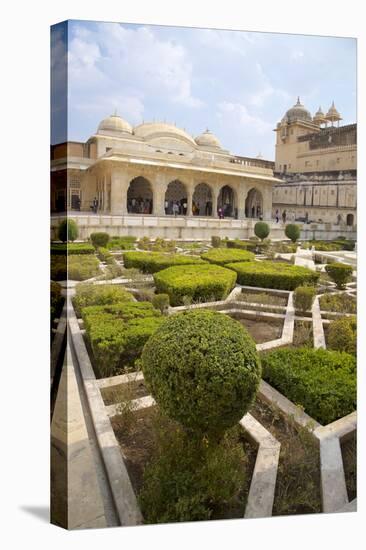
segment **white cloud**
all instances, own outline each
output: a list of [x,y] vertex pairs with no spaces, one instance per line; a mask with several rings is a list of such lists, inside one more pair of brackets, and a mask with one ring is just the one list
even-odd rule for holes
[[297,61],[303,58],[304,56],[304,52],[299,50],[295,50],[291,52],[291,57],[290,55],[291,60],[296,61]]
[[225,101],[218,104],[218,110],[217,115],[219,120],[226,125],[230,127],[233,131],[240,132],[244,131],[245,135],[249,135],[252,133],[259,135],[267,135],[273,129],[273,125],[260,117],[250,113],[245,105],[238,103],[233,103]]
[[255,107],[261,107],[265,104],[268,99],[278,98],[283,99],[287,101],[290,100],[290,95],[286,91],[279,88],[274,88],[266,74],[265,74],[261,64],[260,63],[256,63],[253,77],[253,81],[256,82],[256,91],[248,96],[248,103]]

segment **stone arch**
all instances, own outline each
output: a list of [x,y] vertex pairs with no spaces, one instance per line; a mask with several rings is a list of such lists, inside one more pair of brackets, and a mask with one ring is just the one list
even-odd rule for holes
[[153,210],[153,193],[152,186],[149,180],[141,176],[136,176],[130,183],[127,192],[127,213],[152,214]]
[[[188,200],[188,193],[187,189],[185,185],[181,180],[175,179],[168,184],[165,194],[164,205],[165,214],[172,215],[174,214],[185,215],[187,214]],[[176,206],[178,207],[176,210]]]
[[237,201],[236,192],[234,188],[228,185],[221,186],[218,196],[217,203],[217,213],[221,208],[223,217],[228,217],[237,218]]
[[202,216],[212,216],[213,212],[213,195],[212,190],[210,186],[203,181],[195,186],[194,191],[192,197],[192,214]]
[[245,203],[245,216],[248,218],[258,218],[263,217],[263,196],[261,192],[257,188],[253,188],[248,191]]
[[348,213],[350,214],[347,214],[346,221],[346,225],[349,226],[353,226],[354,224],[354,215],[352,213]]

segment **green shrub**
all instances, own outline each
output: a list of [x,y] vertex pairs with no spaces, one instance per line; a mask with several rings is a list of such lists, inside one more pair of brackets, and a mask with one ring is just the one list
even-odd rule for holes
[[143,237],[138,240],[137,247],[142,250],[150,250],[151,244],[152,244],[149,238],[149,237],[144,236],[146,237]]
[[237,239],[235,240],[228,240],[226,244],[228,249],[229,248],[236,248],[244,250],[248,250],[254,252],[256,251],[258,247],[258,243],[254,241],[241,241]]
[[165,294],[161,293],[163,294],[157,294],[152,297],[152,303],[153,307],[159,310],[162,314],[166,313],[169,307],[169,294]]
[[115,264],[115,260],[113,256],[107,248],[103,247],[99,247],[97,250],[97,253],[100,260],[108,264]]
[[61,244],[57,243],[51,243],[51,254],[58,255],[69,254],[67,255],[78,254],[93,254],[95,251],[94,247],[87,243],[70,243],[66,244],[66,243]]
[[267,238],[270,233],[270,228],[268,224],[264,222],[260,221],[255,224],[254,228],[254,232],[256,236],[262,240],[262,241]]
[[306,312],[311,310],[316,294],[316,288],[312,286],[299,286],[294,290],[293,298],[295,310],[298,310],[302,312]]
[[123,256],[124,260],[124,265],[127,269],[136,268],[145,273],[154,273],[168,267],[179,265],[203,264],[207,263],[194,256],[186,256],[175,254],[162,254],[155,252],[134,252],[125,252]]
[[133,296],[121,286],[108,284],[91,284],[85,283],[76,285],[76,293],[73,302],[78,314],[81,314],[84,307],[92,306],[109,305],[122,302],[129,302],[133,301]]
[[82,281],[96,276],[100,273],[99,263],[97,258],[93,255],[73,255],[67,258],[67,264],[68,278],[72,280]]
[[298,225],[294,224],[287,224],[285,228],[285,234],[287,238],[288,238],[294,243],[299,239],[300,235],[300,228]]
[[201,254],[201,258],[208,261],[210,263],[219,265],[223,266],[228,263],[234,262],[251,261],[255,260],[255,255],[251,252],[244,250],[239,250],[223,248],[219,248],[215,249],[213,248],[205,253]]
[[211,236],[211,243],[212,247],[217,248],[219,248],[221,244],[221,238],[218,236]]
[[345,288],[347,282],[351,280],[353,269],[351,265],[335,262],[330,264],[326,265],[325,270],[330,277],[336,284],[337,288],[341,289]]
[[109,241],[109,234],[105,232],[95,232],[90,234],[90,238],[91,242],[95,248],[104,247],[106,247]]
[[306,348],[302,349],[282,349],[262,354],[263,378],[297,405],[304,407],[306,413],[322,424],[326,425],[350,413],[356,409],[356,361],[354,356],[342,352]]
[[130,236],[123,236],[119,237],[110,237],[110,238],[106,246],[108,249],[113,250],[130,250],[134,249],[134,244],[136,240],[136,237]]
[[343,243],[341,242],[335,242],[316,240],[311,240],[313,241],[309,241],[309,247],[313,247],[314,245],[315,250],[320,251],[330,252],[335,251],[339,251],[343,249]]
[[72,241],[76,240],[78,236],[78,227],[75,221],[71,219],[66,219],[62,220],[58,228],[58,235],[59,239],[63,242]]
[[344,317],[331,322],[328,327],[327,342],[328,347],[333,350],[342,351],[355,355],[357,351],[357,324],[356,317],[351,316],[349,317]]
[[66,254],[60,255],[62,254],[56,254],[58,255],[51,254],[51,260],[50,264],[51,278],[54,281],[58,281],[67,280],[67,258]]
[[255,262],[230,263],[224,267],[232,269],[238,274],[238,283],[242,285],[287,290],[293,290],[298,286],[306,284],[316,284],[319,274],[307,268],[300,266],[295,266],[287,263],[266,261]]
[[64,299],[61,294],[61,286],[57,283],[51,280],[50,291],[50,308],[51,322],[60,315],[63,305]]
[[225,299],[234,286],[236,281],[236,274],[232,271],[219,266],[206,264],[200,265],[174,266],[154,274],[154,279],[157,291],[168,294],[170,298],[171,305],[175,306],[184,304],[184,299],[188,297],[191,302],[203,301],[201,302],[222,300]]
[[161,313],[148,302],[123,302],[111,305],[83,307],[82,314],[85,325],[86,333],[92,349],[96,365],[101,376],[106,377],[114,375],[124,371],[125,367],[132,367],[139,357],[146,342],[163,320]]
[[141,362],[146,384],[162,410],[171,418],[179,422],[194,435],[203,436],[220,436],[229,428],[238,422],[248,410],[255,397],[261,377],[261,367],[255,343],[241,324],[229,317],[217,312],[197,310],[185,312],[168,317],[146,344],[142,353]]
[[320,297],[319,301],[321,310],[336,312],[344,313],[348,313],[355,314],[357,310],[357,303],[356,298],[345,293],[335,294],[328,293]]
[[[144,471],[143,487],[139,495],[139,503],[146,523],[152,524],[183,521],[196,521],[212,519],[229,508],[243,500],[242,494],[245,483],[247,465],[239,430],[232,430],[222,438],[218,445],[213,445],[204,440],[194,440],[177,424],[165,419],[165,421],[159,420],[160,425],[156,428],[153,424],[156,443],[155,451]],[[246,503],[242,502],[243,510]]]

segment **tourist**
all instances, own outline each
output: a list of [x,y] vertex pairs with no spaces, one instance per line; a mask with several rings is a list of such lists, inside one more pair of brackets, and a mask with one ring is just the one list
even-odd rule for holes
[[98,202],[97,197],[94,197],[92,206],[94,214],[95,213],[97,213],[98,206]]
[[173,206],[172,209],[174,216],[178,216],[177,215],[179,212],[179,207],[177,203],[175,202],[173,202]]
[[252,216],[253,219],[255,216],[255,206],[253,205],[251,210]]
[[277,209],[275,213],[276,224],[277,223],[279,222],[279,210]]
[[223,219],[224,217],[223,211],[222,207],[219,207],[218,210],[219,219]]
[[186,215],[187,213],[187,209],[188,205],[187,203],[187,199],[184,199],[183,202],[183,214]]
[[282,214],[282,219],[283,223],[286,223],[286,210],[284,210]]

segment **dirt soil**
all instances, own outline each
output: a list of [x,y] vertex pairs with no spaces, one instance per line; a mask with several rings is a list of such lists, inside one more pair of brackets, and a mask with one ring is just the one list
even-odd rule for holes
[[351,501],[357,497],[357,437],[356,433],[351,437],[341,444],[342,455],[345,475],[347,491],[349,500]]
[[320,474],[320,459],[318,447],[306,429],[298,429],[291,421],[286,419],[275,409],[257,399],[252,408],[249,412],[281,443],[281,448],[273,511],[273,516],[313,513],[321,513]]
[[283,322],[282,320],[273,319],[273,321],[267,321],[260,319],[257,320],[244,318],[241,314],[232,313],[228,314],[233,318],[239,321],[248,331],[257,344],[281,338],[282,334]]
[[129,399],[136,399],[148,395],[149,393],[145,385],[143,380],[140,380],[116,385],[111,387],[101,388],[101,394],[105,405],[109,405],[113,404]]

